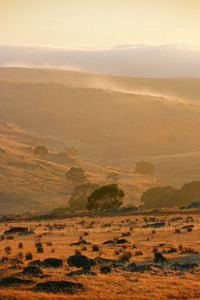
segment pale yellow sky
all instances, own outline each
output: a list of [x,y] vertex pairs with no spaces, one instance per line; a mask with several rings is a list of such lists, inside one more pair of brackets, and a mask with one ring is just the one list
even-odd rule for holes
[[195,44],[200,42],[200,0],[0,0],[0,44],[11,44],[60,47],[66,48],[87,47],[110,47],[115,45],[132,44],[161,44],[186,42],[190,42]]

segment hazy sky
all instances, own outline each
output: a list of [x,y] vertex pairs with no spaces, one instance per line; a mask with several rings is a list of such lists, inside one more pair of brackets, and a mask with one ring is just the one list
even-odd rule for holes
[[169,43],[190,42],[195,44],[200,42],[200,0],[0,0],[0,44],[9,44],[59,47],[68,48],[91,47],[110,47],[114,45],[139,44],[158,44]]

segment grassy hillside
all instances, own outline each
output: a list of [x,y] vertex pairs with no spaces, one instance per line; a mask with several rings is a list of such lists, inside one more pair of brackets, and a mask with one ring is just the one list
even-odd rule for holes
[[43,159],[40,158],[33,154],[33,144],[38,145],[38,142],[49,146],[54,145],[53,140],[38,138],[14,125],[3,122],[0,123],[0,167],[1,171],[0,180],[0,214],[6,213],[21,212],[50,211],[54,208],[68,205],[68,201],[71,194],[76,186],[66,179],[65,174],[71,166],[83,168],[86,172],[88,180],[101,185],[110,183],[106,178],[109,173],[115,170],[119,175],[119,185],[126,192],[125,204],[133,204],[138,205],[140,200],[141,193],[148,187],[154,186],[157,183],[155,178],[144,177],[134,174],[134,170],[128,170],[124,168],[112,168],[108,166],[100,166],[82,161],[68,156],[63,152],[58,152],[52,151]]
[[[82,73],[49,70],[0,68],[0,109],[1,113],[0,134],[0,166],[1,170],[0,185],[1,213],[6,211],[49,210],[55,207],[66,205],[74,188],[71,183],[66,181],[65,172],[72,166],[82,167],[86,172],[90,182],[105,184],[107,173],[114,171],[119,173],[119,183],[126,193],[125,203],[139,204],[141,194],[146,189],[160,184],[164,185],[168,184],[180,187],[183,183],[200,179],[200,142],[198,128],[200,128],[200,107],[197,96],[200,88],[199,79],[141,79],[105,76]],[[155,178],[139,176],[134,173],[135,163],[141,160],[152,161],[156,166]],[[33,155],[33,147],[41,144],[47,146],[51,153],[43,160]],[[176,99],[180,95],[184,95],[185,102],[159,96],[157,92],[162,93],[162,88],[171,91],[176,91]],[[76,147],[80,153],[74,158],[65,155],[67,147]],[[129,91],[136,90],[135,86],[144,88],[138,95]],[[152,88],[147,90],[149,95],[145,95],[148,86]],[[196,103],[190,102],[195,99]]]
[[155,96],[168,98],[173,101],[177,100],[190,101],[200,101],[200,78],[144,78],[124,77],[103,75],[69,71],[41,69],[15,68],[0,68],[0,79],[34,82],[55,83],[63,84],[75,87],[83,87],[92,88],[109,89],[117,91],[139,94],[144,94],[148,95],[151,94]]
[[2,113],[2,120],[14,123],[24,128],[49,137],[52,137],[76,147],[85,155],[94,161],[106,162],[110,158],[145,155],[163,155],[176,154],[188,152],[198,151],[200,147],[200,141],[197,128],[200,126],[200,106],[181,104],[183,103],[173,103],[162,98],[150,96],[127,94],[108,90],[70,87],[60,84],[0,81],[0,109]]

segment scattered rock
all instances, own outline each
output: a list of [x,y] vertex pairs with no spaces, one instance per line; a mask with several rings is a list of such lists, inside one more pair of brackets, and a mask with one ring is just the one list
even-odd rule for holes
[[77,255],[70,256],[67,260],[67,262],[70,266],[74,266],[78,268],[83,267],[81,268],[87,269],[91,267],[89,266],[94,266],[96,264],[94,260],[92,259],[90,259],[87,257],[83,255],[79,254]]
[[70,244],[70,246],[75,246],[84,245],[88,244],[87,245],[91,244],[91,243],[84,241],[86,240],[83,240],[79,241],[80,242]]
[[63,260],[55,258],[49,258],[45,259],[42,263],[42,266],[48,268],[58,268],[63,266]]
[[131,243],[129,242],[125,239],[119,239],[117,242],[117,244],[120,244]]
[[102,243],[102,244],[106,245],[107,244],[115,244],[115,242],[113,240],[109,240]]
[[186,225],[181,228],[183,229],[194,228],[194,225]]
[[189,263],[183,264],[175,263],[169,267],[173,270],[181,270],[181,271],[193,269],[193,268],[198,267],[198,264],[196,263]]
[[24,233],[28,232],[28,228],[26,227],[12,227],[12,228],[4,232],[4,234],[7,234],[5,235],[9,234]]
[[60,293],[64,293],[73,294],[77,291],[80,290],[84,290],[84,288],[82,284],[81,283],[77,283],[66,281],[48,281],[46,282],[40,283],[36,285],[33,289],[35,291],[50,293],[55,293],[53,294]]
[[110,273],[111,273],[111,268],[107,266],[102,266],[100,269],[101,273],[105,274]]
[[24,268],[22,273],[25,275],[30,275],[34,276],[43,275],[43,271],[39,268],[35,266],[28,266]]
[[42,263],[41,260],[35,260],[30,262],[29,261],[28,266],[33,266],[42,267]]
[[73,271],[69,273],[66,274],[66,276],[70,277],[84,275],[97,276],[97,273],[89,271],[90,270],[86,270],[82,269],[84,270]]
[[144,224],[146,225],[142,225],[141,228],[149,228],[151,226],[148,224]]
[[96,263],[101,265],[102,264],[110,265],[119,262],[116,260],[103,258],[101,257],[96,257],[94,260]]
[[26,280],[20,279],[16,277],[5,277],[7,278],[3,278],[0,282],[0,286],[4,286],[6,287],[8,286],[19,285],[23,284],[27,285],[35,283],[31,280]]
[[159,223],[154,223],[150,224],[150,227],[155,228],[159,228],[164,226],[167,224],[164,222],[157,222]]

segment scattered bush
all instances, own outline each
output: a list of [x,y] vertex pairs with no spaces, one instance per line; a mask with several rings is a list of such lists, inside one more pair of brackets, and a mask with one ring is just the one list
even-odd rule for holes
[[18,246],[18,249],[23,249],[23,243],[20,242]]
[[26,260],[33,260],[33,254],[31,252],[27,252],[25,256]]

